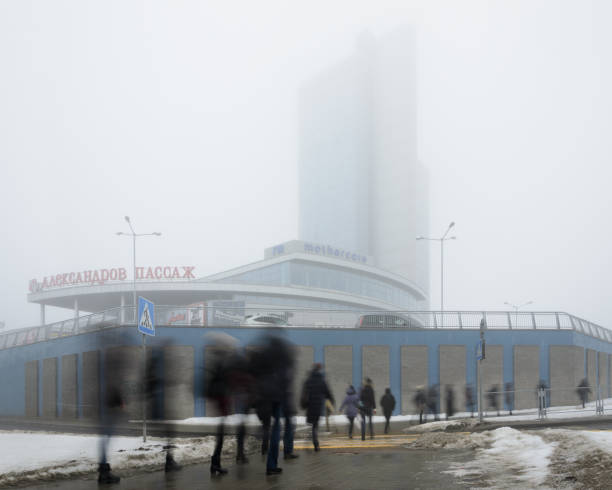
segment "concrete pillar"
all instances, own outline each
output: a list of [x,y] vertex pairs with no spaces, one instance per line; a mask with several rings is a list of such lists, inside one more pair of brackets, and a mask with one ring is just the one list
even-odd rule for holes
[[43,408],[42,413],[43,417],[54,418],[57,416],[58,384],[58,367],[57,358],[48,358],[43,360],[42,378],[43,398],[42,396]]
[[394,344],[390,346],[390,389],[396,401],[396,405],[393,414],[397,415],[401,413],[401,407],[402,403],[401,396],[401,346],[398,344]]
[[341,346],[333,345],[324,347],[324,354],[325,374],[328,385],[336,401],[336,407],[339,407],[345,395],[347,387],[352,384],[352,351],[353,349],[351,345]]
[[125,309],[126,303],[124,294],[121,294],[120,300],[120,304],[121,308],[120,311],[120,322],[122,325],[125,324],[125,317],[126,319],[125,313]]
[[369,378],[372,380],[377,406],[381,396],[385,393],[385,388],[390,387],[390,368],[389,364],[390,354],[388,345],[365,345],[362,351],[362,379]]
[[46,320],[45,319],[45,306],[44,304],[40,304],[40,325],[45,325]]
[[515,394],[514,399],[514,408],[517,410],[537,407],[536,390],[540,377],[540,373],[539,369],[540,365],[539,361],[540,349],[538,345],[515,345],[513,351],[514,362],[513,373]]
[[[487,394],[492,388],[496,387],[496,391],[500,392],[503,391],[503,345],[492,345],[486,344],[486,357],[482,362],[481,371],[483,379],[483,397],[484,409],[489,407]],[[504,397],[501,393],[497,395],[498,406],[501,409],[504,405]]]
[[78,414],[78,410],[77,406],[78,400],[78,385],[77,380],[78,362],[78,358],[77,354],[63,355],[61,361],[61,416],[64,418],[76,418]]
[[25,413],[26,417],[37,417],[39,414],[38,408],[39,402],[39,398],[38,394],[39,390],[39,361],[35,360],[33,361],[25,362]]
[[584,348],[576,346],[553,346],[549,347],[550,353],[549,357],[550,371],[551,405],[556,406],[576,405],[578,402],[578,397],[576,393],[576,388],[582,379],[584,378],[585,358]]
[[466,405],[464,388],[466,384],[466,346],[462,345],[439,345],[439,381],[440,405],[438,409],[441,413],[446,411],[446,403],[445,390],[447,385],[453,386],[454,394],[454,405],[455,409],[462,410]]
[[[598,385],[601,390],[601,396],[605,398],[608,392],[608,375],[607,364],[608,354],[601,352],[597,352],[598,368]],[[597,392],[595,389],[594,393],[596,396]]]
[[100,351],[90,351],[82,353],[82,387],[81,391],[82,417],[88,419],[97,419],[100,414],[100,397],[101,385],[100,362]]
[[590,349],[586,349],[587,363],[587,370],[586,375],[591,392],[588,398],[589,401],[596,399],[597,373],[597,351]]
[[194,416],[194,348],[191,346],[166,346],[163,351],[163,366],[164,370],[163,375],[164,384],[163,391],[163,401],[164,405],[163,414],[164,418],[173,420],[189,418]]
[[401,394],[400,398],[401,402],[401,414],[415,413],[416,408],[414,405],[413,400],[415,394],[418,386],[428,387],[428,349],[426,345],[405,345],[401,347],[401,367]]

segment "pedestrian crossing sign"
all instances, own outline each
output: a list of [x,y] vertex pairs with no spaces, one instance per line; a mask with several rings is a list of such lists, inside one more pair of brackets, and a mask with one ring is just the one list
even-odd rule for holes
[[143,334],[153,336],[155,336],[155,328],[154,317],[155,315],[153,302],[150,301],[142,297],[138,297],[137,321],[138,331]]

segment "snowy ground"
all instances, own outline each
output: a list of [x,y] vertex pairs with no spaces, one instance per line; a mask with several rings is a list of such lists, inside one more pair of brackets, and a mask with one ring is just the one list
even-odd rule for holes
[[469,434],[436,431],[423,434],[420,438],[405,446],[417,449],[475,449],[474,458],[468,462],[453,464],[447,472],[455,476],[459,482],[470,487],[501,488],[609,488],[612,481],[612,431],[580,431],[561,429],[549,429],[534,431],[519,431],[505,426],[495,430]]
[[[39,432],[0,431],[0,445],[3,449],[0,461],[0,486],[33,480],[46,480],[84,475],[97,471],[99,437],[87,435],[68,435]],[[110,440],[109,452],[111,468],[119,470],[154,468],[161,469],[165,461],[165,453],[164,448],[166,441],[162,439],[148,438],[147,443],[143,443],[141,437],[115,437]],[[209,458],[214,448],[214,437],[204,437],[178,440],[174,452],[177,461],[184,463],[202,462]]]

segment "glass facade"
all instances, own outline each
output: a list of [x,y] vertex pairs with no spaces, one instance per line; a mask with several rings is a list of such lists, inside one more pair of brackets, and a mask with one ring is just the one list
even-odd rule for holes
[[394,284],[390,281],[385,281],[364,273],[312,263],[299,261],[287,261],[257,269],[220,280],[219,282],[289,287],[293,286],[336,291],[374,299],[408,309],[416,309],[418,302],[409,291]]

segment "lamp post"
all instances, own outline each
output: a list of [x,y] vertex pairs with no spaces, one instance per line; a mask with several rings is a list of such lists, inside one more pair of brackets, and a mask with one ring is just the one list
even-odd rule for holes
[[509,306],[513,308],[515,311],[515,326],[518,326],[518,310],[523,307],[528,305],[533,304],[533,301],[529,301],[519,305],[517,305],[507,302],[504,302],[504,304]]
[[[124,218],[130,229],[130,233],[121,232],[117,232],[116,235],[123,236],[131,236],[133,243],[133,293],[134,317],[136,325],[138,325],[137,310],[136,272],[136,238],[144,236],[161,236],[161,232],[143,233],[137,234],[133,227],[129,216],[125,216]],[[143,370],[142,389],[142,400],[143,434],[143,441],[146,442],[146,402],[145,398],[146,394],[146,338],[145,334],[142,334],[142,366]]]
[[455,224],[454,222],[451,222],[443,236],[439,238],[434,238],[421,236],[417,236],[416,240],[440,241],[441,259],[441,313],[441,326],[443,326],[444,320],[444,242],[448,240],[455,240],[457,236],[448,236],[448,234]]

